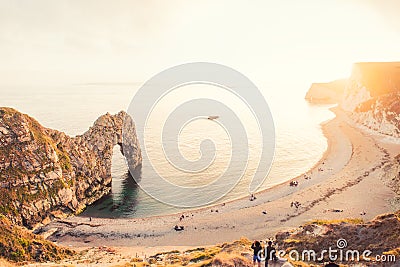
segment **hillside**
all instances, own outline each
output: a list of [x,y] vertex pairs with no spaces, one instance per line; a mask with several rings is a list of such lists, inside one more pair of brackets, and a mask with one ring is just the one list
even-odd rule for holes
[[[53,262],[60,261],[67,258],[70,258],[76,253],[69,249],[57,246],[51,242],[45,240],[40,236],[32,234],[22,227],[13,225],[4,215],[0,215],[0,256],[12,261],[19,262],[31,261],[40,262],[52,261]],[[0,261],[0,266],[6,263]]]
[[[366,250],[371,250],[370,261],[354,261],[350,253],[348,258],[343,257],[343,261],[336,261],[343,266],[378,266],[382,267],[397,266],[400,262],[400,211],[381,215],[370,221],[366,222],[358,218],[331,220],[313,220],[297,228],[278,232],[275,236],[274,245],[282,259],[276,262],[270,262],[270,267],[312,267],[323,266],[328,261],[327,252],[319,259],[322,254],[322,250],[331,248],[336,251],[334,255],[341,255],[338,251],[342,250],[344,256],[348,251],[359,250],[361,259],[362,253]],[[123,253],[116,248],[108,247],[89,249],[80,257],[74,260],[62,261],[54,266],[65,266],[66,261],[76,266],[85,266],[89,264],[106,265],[111,259],[119,264],[114,266],[138,267],[143,266],[168,266],[172,267],[185,266],[201,267],[214,266],[232,267],[239,266],[253,266],[252,259],[251,241],[245,237],[239,240],[210,246],[193,248],[180,251],[176,250],[156,253],[145,258]],[[316,254],[315,261],[306,254],[305,259],[301,258],[302,252],[307,250],[313,250]],[[376,255],[387,257],[385,263],[377,262]],[[299,252],[299,260],[295,260],[297,254],[291,254],[291,250]],[[347,244],[340,243],[343,248],[338,249],[338,239]]]
[[[318,256],[323,255],[321,250],[331,248],[344,251],[356,250],[359,251],[360,259],[363,252],[366,250],[371,250],[371,263],[364,261],[364,265],[372,264],[376,260],[375,256],[389,255],[394,255],[399,261],[400,253],[400,240],[399,236],[400,230],[400,210],[396,213],[391,213],[378,216],[370,222],[364,222],[360,219],[346,219],[333,221],[315,220],[296,229],[281,232],[276,235],[276,238],[279,248],[284,250],[288,253],[293,250],[300,251],[300,253],[305,250],[312,250],[316,252],[317,258],[314,262],[318,262]],[[393,262],[386,264],[381,266],[392,266]],[[348,264],[352,262],[352,258],[348,258]],[[339,240],[343,240],[343,244],[339,245]],[[327,253],[323,259],[327,260]],[[344,256],[343,261],[347,260]]]

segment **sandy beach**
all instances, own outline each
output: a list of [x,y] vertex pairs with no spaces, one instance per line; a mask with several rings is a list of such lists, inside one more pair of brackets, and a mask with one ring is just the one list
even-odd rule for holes
[[[103,246],[116,247],[121,253],[142,256],[162,251],[176,249],[181,250],[191,247],[206,246],[236,240],[244,236],[253,239],[271,239],[277,231],[296,227],[312,219],[362,218],[367,221],[379,214],[395,210],[390,201],[397,195],[381,181],[384,165],[388,163],[392,157],[400,153],[400,146],[355,126],[339,108],[333,108],[337,117],[321,125],[328,142],[328,148],[321,160],[308,172],[293,179],[300,183],[297,187],[289,186],[289,181],[256,194],[256,200],[252,201],[247,198],[238,199],[227,203],[183,213],[185,218],[180,221],[181,214],[135,219],[106,219],[78,217],[71,217],[61,221],[54,221],[45,227],[50,234],[58,231],[49,238],[62,245],[79,249]],[[184,225],[184,231],[176,231],[172,228],[176,225]],[[292,207],[291,202],[301,203],[299,207]],[[305,179],[306,175],[312,178]]]

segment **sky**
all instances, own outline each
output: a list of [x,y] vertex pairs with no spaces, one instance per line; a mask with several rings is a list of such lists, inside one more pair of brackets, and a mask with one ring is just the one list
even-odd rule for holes
[[349,76],[353,62],[364,61],[400,61],[400,0],[340,0],[330,1],[310,0],[296,1],[292,0],[272,1],[255,0],[251,1],[209,0],[198,1],[158,0],[105,1],[101,0],[72,1],[62,0],[0,0],[0,86],[36,84],[75,83],[141,83],[166,68],[183,63],[198,61],[207,61],[227,65],[243,73],[256,83],[265,84],[281,82],[306,85],[315,82],[323,82]]

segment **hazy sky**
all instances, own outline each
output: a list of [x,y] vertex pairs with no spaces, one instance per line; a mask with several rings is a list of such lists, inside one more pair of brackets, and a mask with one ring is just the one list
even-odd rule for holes
[[182,63],[196,61],[209,61],[225,64],[242,72],[255,82],[268,83],[280,80],[308,82],[326,81],[346,76],[350,71],[352,61],[400,61],[400,1],[395,0],[311,1],[255,1],[193,1],[155,1],[151,0],[127,1],[5,0],[0,0],[0,85],[97,82],[142,82],[165,68]]

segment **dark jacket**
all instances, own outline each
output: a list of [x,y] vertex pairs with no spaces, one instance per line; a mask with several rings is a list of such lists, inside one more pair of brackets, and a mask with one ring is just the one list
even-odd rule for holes
[[262,247],[260,243],[258,242],[254,243],[251,245],[251,247],[253,250],[253,255],[257,255],[257,257],[259,253],[262,249]]
[[276,260],[276,251],[274,247],[269,245],[266,248],[266,254],[265,256],[266,260],[273,259],[271,260]]

